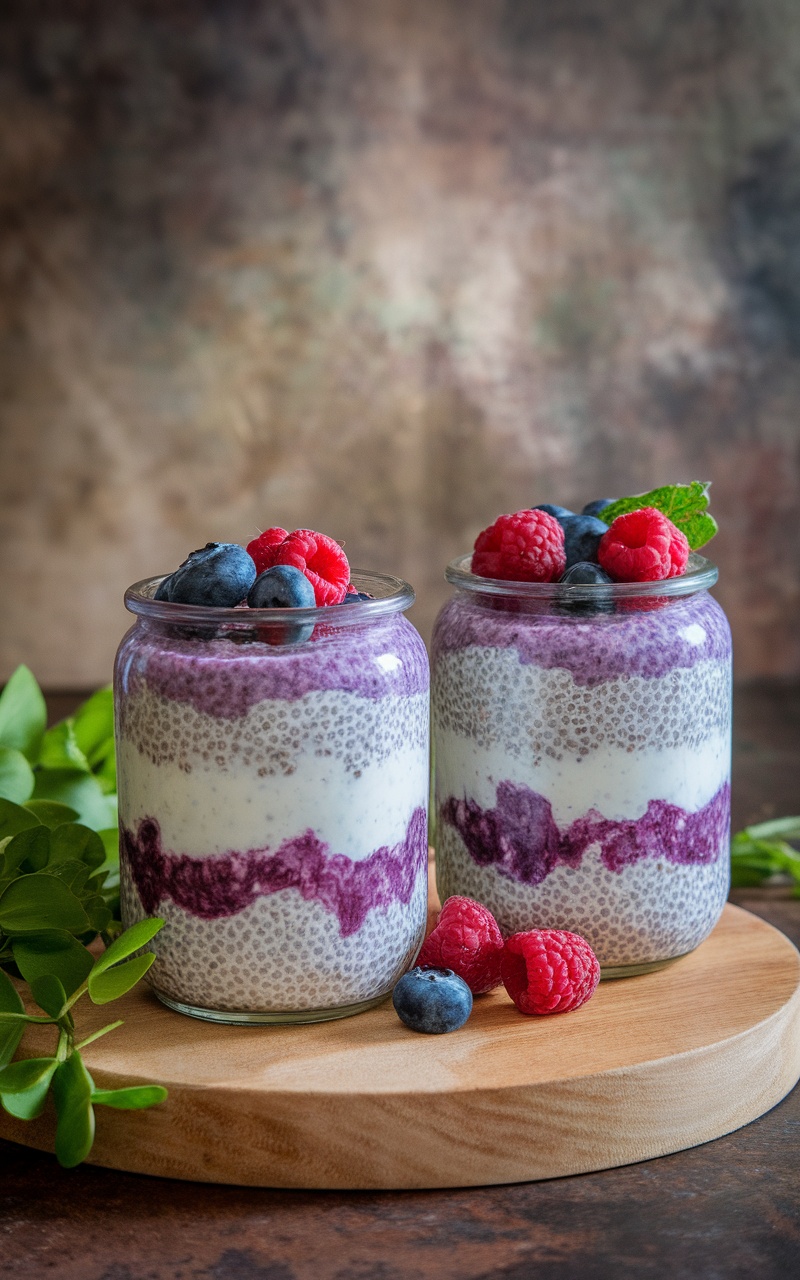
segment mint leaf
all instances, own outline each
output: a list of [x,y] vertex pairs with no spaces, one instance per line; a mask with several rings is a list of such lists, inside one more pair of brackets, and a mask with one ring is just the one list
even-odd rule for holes
[[70,889],[56,877],[45,873],[22,875],[12,882],[0,895],[0,929],[9,934],[31,933],[49,929],[61,929],[74,933],[86,932],[91,924],[80,902]]
[[94,1004],[101,1005],[112,1001],[127,993],[140,980],[153,964],[156,957],[151,951],[98,973],[97,966],[90,974],[88,980],[88,989],[90,998]]
[[694,481],[689,484],[682,484],[662,487],[643,494],[616,500],[602,511],[600,517],[604,523],[611,524],[618,516],[647,507],[653,507],[663,512],[685,535],[692,550],[697,550],[708,542],[718,531],[717,523],[707,510],[709,504],[708,491],[711,483]]
[[0,695],[0,745],[20,751],[31,763],[36,762],[46,723],[46,710],[44,698],[34,676],[27,666],[20,664],[9,679]]
[[93,1093],[91,1098],[92,1104],[98,1104],[120,1109],[141,1109],[160,1104],[168,1097],[168,1091],[162,1086],[148,1085],[123,1088],[115,1090],[100,1090]]
[[87,759],[77,742],[72,720],[68,719],[61,722],[45,733],[42,743],[39,764],[46,769],[69,769],[89,773],[90,767]]
[[28,761],[22,752],[12,747],[0,746],[0,796],[21,805],[29,799],[34,790],[34,774]]
[[57,1116],[55,1152],[61,1166],[70,1169],[85,1159],[91,1149],[94,1138],[95,1124],[91,1098],[94,1088],[91,1078],[83,1063],[80,1053],[76,1050],[56,1070],[53,1082],[53,1090]]
[[31,984],[38,978],[47,975],[54,975],[59,979],[67,995],[71,995],[86,979],[93,966],[93,958],[89,951],[74,937],[65,930],[47,930],[36,934],[14,939],[12,945],[14,960],[25,981]]
[[64,824],[73,822],[78,815],[75,810],[65,805],[53,801],[35,800],[26,801],[24,808],[42,824],[52,830]]

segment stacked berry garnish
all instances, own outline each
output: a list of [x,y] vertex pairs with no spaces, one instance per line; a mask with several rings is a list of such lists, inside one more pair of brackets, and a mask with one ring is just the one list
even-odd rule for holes
[[423,944],[416,967],[402,977],[393,991],[393,1004],[402,1022],[412,1030],[434,1035],[459,1029],[468,1020],[475,997],[502,984],[518,1010],[525,1015],[543,1015],[573,1011],[590,1000],[600,979],[599,963],[586,939],[565,930],[534,929],[504,938],[493,916],[485,906],[464,896],[446,900],[434,929]]
[[[371,598],[351,584],[349,562],[340,544],[328,536],[309,529],[288,530],[271,526],[248,544],[247,548],[231,543],[208,543],[204,548],[191,552],[180,567],[161,581],[155,593],[155,600],[217,608],[247,607],[260,610],[310,608],[356,602]],[[276,630],[272,642],[296,644],[306,640],[313,632],[313,624],[283,626]]]
[[[667,486],[633,498],[592,500],[579,513],[548,503],[500,517],[477,536],[472,557],[471,572],[480,576],[515,582],[563,583],[569,586],[609,586],[613,583],[641,583],[659,581],[684,574],[691,551],[705,544],[716,531],[716,524],[708,512],[708,483],[694,482],[688,485]],[[597,608],[613,610],[608,591],[605,605],[599,595]]]

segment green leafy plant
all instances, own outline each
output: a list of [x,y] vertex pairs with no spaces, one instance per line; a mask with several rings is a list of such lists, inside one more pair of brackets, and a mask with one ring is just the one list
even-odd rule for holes
[[756,886],[775,876],[788,877],[793,885],[793,896],[800,897],[800,853],[792,847],[791,841],[800,842],[800,816],[772,820],[751,826],[733,836],[731,844],[731,880],[734,887]]
[[608,524],[621,515],[647,507],[653,507],[663,512],[685,535],[692,550],[697,550],[714,537],[718,530],[717,523],[708,512],[710,482],[693,481],[689,484],[665,486],[640,495],[618,499],[601,511],[601,519]]
[[[82,1059],[81,1049],[122,1024],[119,1019],[77,1042],[73,1008],[84,994],[96,1005],[104,1005],[126,994],[145,974],[156,957],[149,951],[138,955],[164,924],[158,919],[144,920],[123,932],[119,920],[118,841],[116,823],[116,777],[111,689],[98,690],[75,714],[47,731],[44,698],[32,673],[24,665],[15,671],[0,696],[0,1103],[9,1114],[28,1121],[40,1115],[51,1089],[56,1111],[56,1155],[63,1166],[72,1167],[87,1157],[94,1139],[94,1105],[137,1110],[163,1101],[167,1091],[157,1084],[112,1090],[97,1089]],[[52,1057],[14,1059],[28,1025],[52,1025],[56,1038]],[[10,973],[26,982],[31,1001],[42,1013],[30,1014]],[[100,954],[88,947],[98,939],[106,945]]]

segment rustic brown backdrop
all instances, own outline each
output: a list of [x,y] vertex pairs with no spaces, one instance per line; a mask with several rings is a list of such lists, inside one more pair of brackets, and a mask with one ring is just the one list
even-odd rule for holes
[[440,571],[496,513],[549,499],[571,505],[676,479],[709,478],[722,531],[713,550],[724,571],[719,593],[733,620],[739,675],[798,673],[800,330],[800,5],[790,0],[85,0],[5,0],[2,21],[0,224],[2,431],[1,679],[23,658],[49,687],[104,682],[125,620],[119,597],[128,581],[169,568],[208,538],[244,540],[269,523],[315,525],[345,540],[353,562],[407,575],[420,593],[415,618],[426,635],[445,590]]

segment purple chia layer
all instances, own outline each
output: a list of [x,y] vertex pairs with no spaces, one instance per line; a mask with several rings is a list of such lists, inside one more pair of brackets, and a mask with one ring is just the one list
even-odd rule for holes
[[589,618],[511,611],[507,599],[486,604],[458,595],[445,606],[437,622],[432,642],[433,663],[441,655],[471,647],[516,649],[521,663],[547,669],[564,668],[570,672],[576,684],[592,687],[614,678],[637,676],[655,680],[678,668],[690,668],[705,660],[728,662],[731,653],[730,629],[722,609],[705,591],[693,596],[675,599],[649,611],[593,615]]
[[252,706],[266,700],[294,701],[313,691],[344,691],[375,700],[385,696],[426,693],[429,686],[429,669],[425,646],[415,629],[404,617],[395,615],[384,621],[338,630],[332,628],[297,647],[251,643],[241,644],[229,639],[190,639],[170,637],[162,629],[138,627],[121,645],[117,660],[116,685],[124,693],[133,693],[145,681],[151,690],[174,702],[191,704],[197,711],[223,720],[243,717]]
[[602,862],[608,870],[619,873],[643,859],[663,858],[679,866],[707,865],[716,861],[728,846],[730,822],[730,787],[726,781],[707,804],[693,814],[658,798],[650,801],[644,815],[636,820],[609,820],[593,809],[561,831],[557,825],[549,800],[526,786],[504,781],[498,785],[496,807],[485,811],[472,799],[448,798],[440,809],[440,819],[456,829],[474,863],[483,866],[493,865],[506,877],[528,885],[538,885],[559,865],[578,867],[585,852],[593,843],[600,846]]
[[152,817],[140,821],[136,833],[122,829],[122,855],[145,912],[155,914],[160,903],[169,899],[187,913],[204,920],[216,920],[238,914],[257,899],[287,889],[297,889],[305,901],[316,901],[337,917],[342,938],[359,931],[369,911],[398,902],[409,904],[418,876],[425,871],[427,860],[427,825],[425,811],[418,807],[412,814],[404,839],[396,846],[379,848],[362,861],[354,861],[341,854],[335,854],[310,830],[282,842],[277,850],[257,849],[201,858],[162,849],[160,826]]

